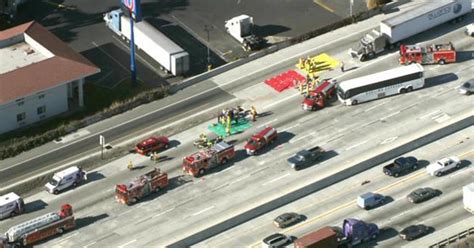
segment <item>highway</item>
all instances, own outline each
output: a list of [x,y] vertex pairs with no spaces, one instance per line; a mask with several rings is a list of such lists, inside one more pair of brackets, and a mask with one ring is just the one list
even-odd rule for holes
[[[337,103],[316,113],[303,112],[300,108],[301,98],[292,89],[279,94],[260,82],[277,72],[294,66],[294,59],[261,70],[247,78],[236,76],[233,82],[217,77],[211,82],[204,82],[201,86],[191,87],[190,91],[181,94],[190,94],[199,87],[206,87],[211,90],[197,98],[204,102],[217,96],[248,104],[258,102],[257,108],[268,115],[259,119],[249,131],[231,137],[239,151],[234,163],[198,179],[181,177],[180,162],[182,157],[190,154],[194,149],[190,144],[211,122],[206,122],[170,137],[181,145],[162,154],[171,159],[158,165],[172,177],[170,189],[165,193],[159,194],[131,207],[120,205],[113,200],[113,187],[116,183],[124,182],[144,172],[149,168],[128,172],[125,166],[130,158],[137,164],[152,166],[146,157],[130,154],[95,170],[90,177],[92,182],[56,196],[41,192],[26,199],[28,213],[11,219],[0,222],[0,231],[5,231],[9,226],[59,208],[60,203],[70,202],[76,210],[78,229],[41,245],[45,247],[77,246],[100,247],[105,245],[124,247],[173,244],[193,234],[206,229],[220,222],[305,185],[349,167],[356,162],[370,158],[383,150],[404,142],[421,133],[441,126],[463,116],[472,115],[472,98],[458,95],[456,87],[473,74],[472,60],[454,64],[425,67],[428,87],[408,94],[391,97],[352,107],[341,106]],[[279,130],[280,136],[276,146],[260,156],[246,158],[241,149],[244,141],[260,126],[271,125]],[[298,172],[292,171],[285,163],[285,159],[300,149],[316,145],[320,145],[331,152],[321,164]],[[342,77],[334,71],[327,75],[342,80],[394,67],[397,63],[395,52],[363,64],[352,62],[358,69],[346,72]],[[333,57],[347,61],[347,48],[358,38],[352,37],[326,46],[320,51],[327,51]],[[474,51],[474,45],[459,29],[448,33],[438,39],[455,40],[458,50]],[[352,179],[356,184],[366,180],[357,176]],[[427,160],[435,160],[434,155],[422,155]],[[257,241],[262,237],[255,235],[249,244]],[[147,130],[157,127],[160,123],[148,125]],[[446,152],[462,153],[460,149]],[[378,185],[376,180],[368,186]],[[340,222],[340,218],[327,223]],[[219,89],[213,89],[213,84],[218,85]],[[211,101],[208,106],[218,104]],[[233,72],[242,75],[242,71]]]
[[[352,217],[376,224],[383,230],[377,241],[367,244],[371,246],[392,247],[399,247],[407,245],[414,247],[426,247],[444,237],[438,230],[448,227],[468,218],[474,220],[474,216],[462,208],[462,186],[473,182],[472,175],[474,171],[472,164],[474,157],[474,143],[472,139],[474,132],[474,127],[470,127],[404,155],[417,157],[420,161],[421,168],[406,175],[396,178],[387,176],[382,172],[382,168],[388,161],[373,168],[285,206],[268,213],[200,243],[195,247],[259,247],[261,240],[268,235],[278,232],[293,236],[298,237],[324,226],[342,226],[342,219]],[[459,157],[463,164],[462,168],[439,178],[433,177],[426,173],[425,167],[440,158],[454,155]],[[424,224],[434,228],[434,232],[426,236],[423,240],[410,242],[402,240],[398,237],[398,231],[412,224]],[[388,202],[383,205],[371,210],[363,210],[356,206],[356,197],[367,192],[377,192],[387,197]],[[441,195],[423,203],[415,204],[408,202],[406,197],[410,192],[419,187],[431,187],[442,191]],[[273,219],[280,214],[285,212],[296,212],[304,215],[307,219],[303,222],[285,229],[279,229],[273,225]],[[366,180],[371,182],[363,185],[360,183]]]

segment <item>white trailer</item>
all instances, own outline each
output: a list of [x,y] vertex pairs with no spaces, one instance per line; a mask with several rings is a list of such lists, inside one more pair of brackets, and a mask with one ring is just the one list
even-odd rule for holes
[[229,20],[225,21],[225,28],[228,33],[238,41],[241,43],[244,50],[247,51],[260,49],[264,44],[264,40],[260,37],[253,34],[253,30],[255,25],[252,17],[245,15],[240,15]]
[[467,185],[463,187],[463,200],[464,208],[471,213],[474,214],[474,182],[472,183]]
[[386,47],[393,48],[403,40],[441,24],[453,20],[460,21],[464,15],[471,11],[471,0],[438,0],[434,1],[428,1],[420,7],[412,9],[398,15],[382,21],[379,26],[379,30],[375,29],[361,38],[360,42],[357,47],[351,48],[349,52],[353,57],[357,57],[362,61],[371,58],[385,50]]
[[[135,45],[147,54],[162,66],[167,71],[176,76],[186,73],[189,69],[189,54],[183,49],[151,25],[145,21],[143,21],[134,24],[134,31]],[[123,38],[130,40],[130,20],[128,17],[124,16],[122,10],[118,9],[105,14],[104,17],[106,24],[110,29]]]

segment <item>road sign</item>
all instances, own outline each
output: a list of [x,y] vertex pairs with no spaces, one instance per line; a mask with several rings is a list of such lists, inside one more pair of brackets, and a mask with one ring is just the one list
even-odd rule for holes
[[136,22],[140,22],[142,20],[141,1],[142,0],[121,0],[121,3],[122,9],[125,11],[123,12],[130,15],[128,16]]
[[106,145],[105,144],[105,139],[103,135],[100,135],[99,138],[99,144],[102,146]]

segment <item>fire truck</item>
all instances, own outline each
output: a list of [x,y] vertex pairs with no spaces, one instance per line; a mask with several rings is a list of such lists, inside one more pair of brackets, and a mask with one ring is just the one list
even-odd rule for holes
[[119,203],[130,205],[137,202],[140,199],[149,195],[153,192],[157,192],[162,189],[168,186],[168,174],[165,172],[161,172],[159,168],[154,168],[153,170],[145,174],[138,177],[134,180],[126,184],[120,184],[116,185],[115,190],[116,193],[115,198]]
[[9,229],[5,234],[5,238],[0,238],[0,247],[19,246],[17,245],[28,246],[36,242],[50,237],[57,234],[61,234],[69,230],[74,229],[76,225],[74,216],[73,215],[72,206],[68,204],[63,204],[59,212],[52,212],[14,226]]
[[405,65],[413,63],[426,64],[442,64],[456,62],[456,52],[452,42],[444,44],[433,44],[425,47],[417,45],[400,45],[400,54],[399,63]]
[[327,80],[321,84],[313,91],[309,92],[309,94],[305,96],[305,97],[301,105],[302,105],[302,109],[308,111],[320,109],[324,108],[326,104],[326,100],[330,98],[335,95],[336,89],[336,82]]
[[235,157],[235,152],[234,145],[229,144],[223,141],[216,144],[211,148],[206,150],[202,150],[184,158],[182,165],[184,173],[194,176],[194,177],[201,176],[208,170],[219,165],[227,164],[226,163]]
[[271,127],[266,127],[250,138],[247,142],[244,147],[248,155],[253,155],[275,141],[277,137],[277,132],[275,128]]

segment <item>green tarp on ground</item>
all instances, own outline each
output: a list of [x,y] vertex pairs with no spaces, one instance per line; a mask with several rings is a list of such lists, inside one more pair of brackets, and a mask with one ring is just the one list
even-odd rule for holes
[[[232,122],[231,129],[231,134],[234,134],[242,132],[252,126],[250,121],[246,119],[242,118],[240,119],[239,119],[238,123],[234,122]],[[212,132],[216,134],[216,135],[225,137],[227,136],[226,131],[226,126],[220,123],[217,124],[215,123],[210,125],[209,124],[208,129]]]

